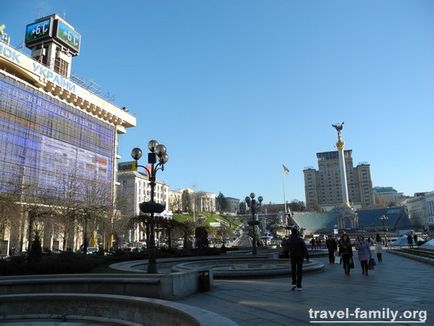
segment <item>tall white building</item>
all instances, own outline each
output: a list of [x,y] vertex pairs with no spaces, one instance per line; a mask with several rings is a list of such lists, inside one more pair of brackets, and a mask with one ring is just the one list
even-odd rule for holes
[[[304,169],[306,207],[309,209],[322,209],[327,211],[343,203],[341,187],[341,181],[339,165],[339,157],[337,151],[324,152],[317,153],[318,163],[318,170],[311,168]],[[361,208],[370,207],[374,202],[370,169],[369,163],[363,163],[353,167],[352,150],[344,150],[344,157],[347,180],[348,196],[350,201],[354,207]]]
[[[121,212],[124,216],[132,218],[141,215],[139,204],[150,200],[151,192],[151,187],[149,179],[146,175],[136,171],[118,171],[118,181],[119,185],[117,194],[118,198],[118,206]],[[164,218],[171,218],[171,213],[169,210],[169,186],[163,182],[157,180],[154,190],[154,200],[158,203],[165,205],[165,211],[160,215]],[[134,228],[129,236],[128,242],[143,242],[146,240],[145,231],[141,225],[137,224]]]

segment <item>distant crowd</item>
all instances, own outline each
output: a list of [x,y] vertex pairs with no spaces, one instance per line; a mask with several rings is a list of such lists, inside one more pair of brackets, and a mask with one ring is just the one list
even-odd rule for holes
[[[350,276],[351,270],[355,268],[354,255],[356,251],[358,260],[360,264],[363,275],[369,276],[369,270],[373,269],[376,264],[383,262],[383,246],[388,246],[388,241],[387,237],[382,238],[379,233],[373,237],[369,236],[365,238],[364,235],[358,235],[354,241],[351,240],[348,234],[344,233],[341,237],[337,239],[332,235],[327,236],[323,243],[320,237],[314,237],[309,241],[311,250],[327,249],[329,262],[331,264],[341,264],[346,275]],[[282,257],[287,257],[291,259],[291,264],[293,284],[293,289],[301,289],[301,268],[304,257],[308,262],[308,253],[306,243],[299,235],[295,228],[290,237],[282,239],[281,245],[282,247]],[[416,235],[409,235],[407,239],[410,247],[418,240]]]

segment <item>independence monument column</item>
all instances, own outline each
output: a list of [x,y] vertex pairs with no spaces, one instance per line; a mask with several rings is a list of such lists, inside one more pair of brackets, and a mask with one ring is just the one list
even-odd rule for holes
[[338,140],[336,144],[336,146],[338,150],[338,157],[340,174],[341,186],[341,193],[343,202],[343,206],[350,206],[349,203],[348,189],[347,182],[345,162],[344,151],[344,143],[342,140],[341,134],[343,127],[344,121],[340,124],[331,125],[337,130],[338,134]]
[[331,125],[337,130],[338,136],[338,140],[336,145],[338,152],[338,156],[340,176],[341,186],[342,204],[340,208],[340,212],[338,218],[338,228],[343,229],[345,228],[345,216],[349,217],[351,222],[351,228],[356,229],[358,220],[353,207],[351,207],[349,200],[347,180],[345,161],[344,150],[344,143],[341,135],[343,127],[344,121],[343,123]]

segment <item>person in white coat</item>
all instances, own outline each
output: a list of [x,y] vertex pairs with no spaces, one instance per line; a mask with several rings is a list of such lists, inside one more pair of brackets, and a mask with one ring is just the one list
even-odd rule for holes
[[383,252],[382,244],[382,240],[379,234],[376,235],[375,244],[375,250],[377,257],[378,262],[382,262],[382,250]]

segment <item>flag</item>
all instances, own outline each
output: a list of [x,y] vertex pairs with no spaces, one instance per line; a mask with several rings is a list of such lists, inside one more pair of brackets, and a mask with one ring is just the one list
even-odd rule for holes
[[286,166],[282,164],[283,169],[283,173],[285,174],[289,174],[289,170]]

